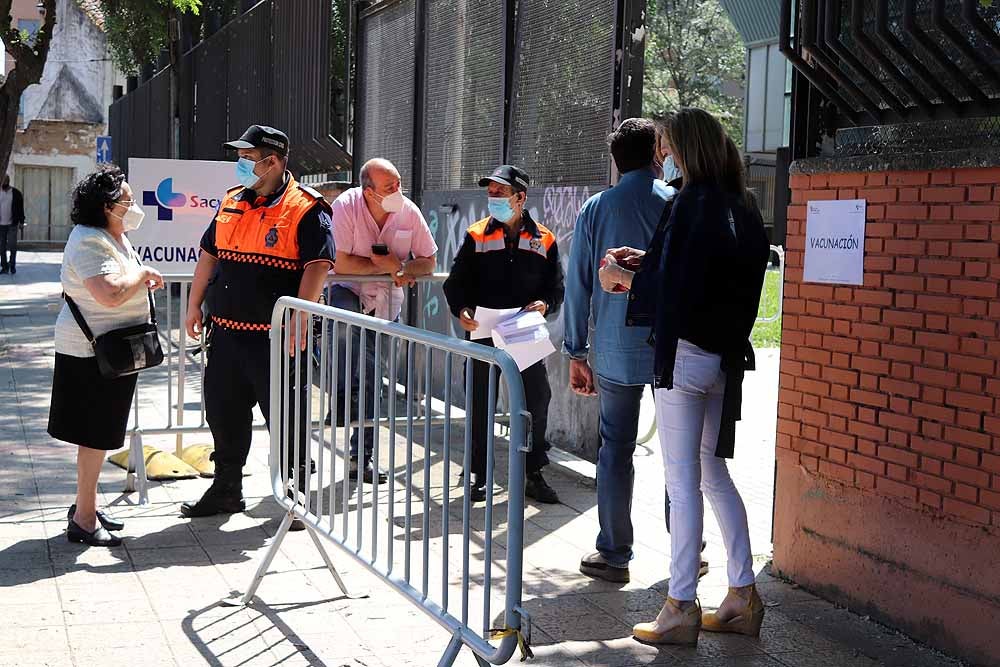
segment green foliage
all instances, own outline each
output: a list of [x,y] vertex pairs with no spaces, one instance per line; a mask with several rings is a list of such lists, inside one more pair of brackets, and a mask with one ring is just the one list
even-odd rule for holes
[[[769,269],[765,276],[765,281],[757,317],[767,317],[772,316],[779,311],[779,285],[781,274],[778,269]],[[780,347],[781,335],[781,318],[779,317],[776,321],[756,324],[751,335],[751,341],[754,349]]]
[[349,58],[347,53],[349,16],[348,5],[349,0],[331,0],[331,17],[329,46],[330,52],[330,89],[332,132],[335,137],[343,141],[347,133],[347,91],[350,81],[348,69]]
[[726,84],[742,83],[745,77],[745,46],[718,0],[649,0],[647,8],[647,34],[643,104],[645,116],[663,115],[683,107],[699,107],[717,116],[736,143],[742,146],[743,126],[743,97],[727,95]]
[[201,0],[101,0],[101,6],[105,19],[105,29],[114,62],[125,73],[134,75],[144,63],[156,61],[161,50],[168,45],[168,20],[173,12],[198,14],[205,3]]

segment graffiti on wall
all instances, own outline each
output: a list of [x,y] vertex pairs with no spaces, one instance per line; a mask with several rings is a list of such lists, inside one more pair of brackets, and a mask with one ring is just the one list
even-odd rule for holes
[[[482,205],[469,203],[464,206],[450,205],[427,209],[426,217],[430,230],[438,245],[437,264],[437,271],[448,271],[463,242],[466,230],[470,226],[488,215],[484,201]],[[463,333],[452,318],[440,286],[431,286],[427,290],[422,313],[423,327],[461,337]]]

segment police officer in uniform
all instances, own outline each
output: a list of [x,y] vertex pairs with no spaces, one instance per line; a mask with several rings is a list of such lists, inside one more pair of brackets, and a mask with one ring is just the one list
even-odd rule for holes
[[[203,388],[207,419],[214,439],[216,474],[212,484],[198,502],[182,504],[182,513],[190,518],[243,511],[242,473],[251,445],[252,407],[257,404],[269,424],[269,333],[272,309],[280,296],[293,296],[310,301],[318,301],[334,257],[329,206],[318,192],[298,183],[287,169],[289,146],[287,135],[271,127],[253,125],[238,140],[225,143],[226,148],[239,152],[236,173],[240,185],[228,191],[201,242],[201,252],[190,293],[186,326],[190,336],[198,337],[202,324],[201,306],[207,295],[211,321],[211,344]],[[307,313],[290,321],[289,355],[304,354],[310,337]],[[301,441],[297,464],[300,489],[304,484],[307,448]],[[291,391],[304,394],[305,382],[293,378]],[[289,365],[306,368],[310,362],[293,363]],[[291,475],[292,455],[286,458]],[[289,449],[294,450],[294,441],[288,438]]]
[[[473,314],[477,307],[514,308],[554,315],[562,304],[564,293],[564,280],[555,236],[551,231],[534,221],[525,207],[530,178],[517,166],[503,165],[478,183],[487,189],[490,217],[475,223],[469,228],[443,288],[451,310],[465,331],[471,332],[479,328]],[[542,503],[559,503],[558,495],[542,476],[541,469],[548,464],[546,434],[547,416],[551,393],[544,362],[540,361],[521,372],[527,406],[532,416],[532,448],[526,459],[525,495]],[[471,500],[480,502],[486,499],[487,439],[489,435],[488,393],[489,389],[489,366],[481,362],[473,362],[471,485]],[[490,338],[475,341],[491,346]]]

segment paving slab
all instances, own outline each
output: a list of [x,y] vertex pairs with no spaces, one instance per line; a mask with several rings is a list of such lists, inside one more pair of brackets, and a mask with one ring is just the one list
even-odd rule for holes
[[[327,542],[326,549],[352,590],[370,595],[362,599],[344,598],[305,532],[286,536],[250,608],[224,606],[220,601],[247,588],[277,530],[283,512],[270,497],[266,434],[256,434],[245,476],[248,510],[243,514],[194,520],[179,516],[179,503],[198,497],[211,482],[205,478],[150,485],[150,504],[138,506],[136,494],[124,493],[125,471],[108,464],[101,474],[101,498],[112,514],[126,522],[123,547],[91,550],[65,541],[66,509],[74,498],[75,450],[45,434],[53,357],[52,330],[58,304],[60,254],[24,251],[16,277],[0,276],[0,381],[6,409],[0,416],[0,618],[5,630],[0,647],[0,667],[34,665],[324,665],[330,667],[435,666],[450,637],[448,632],[339,548]],[[768,609],[760,639],[704,634],[696,648],[647,646],[630,638],[632,624],[653,618],[665,600],[671,549],[664,529],[662,465],[656,440],[637,447],[634,510],[636,542],[631,584],[621,585],[591,580],[578,572],[579,558],[592,550],[598,526],[593,466],[559,453],[546,474],[564,502],[553,507],[527,503],[524,536],[523,601],[533,620],[534,664],[554,667],[690,665],[720,667],[949,667],[960,663],[772,576],[769,569],[778,351],[765,349],[758,354],[759,371],[749,375],[747,419],[739,424],[737,456],[730,467],[747,505],[758,585]],[[450,469],[443,466],[441,429],[433,428],[426,488],[422,464],[411,478],[411,582],[420,589],[425,546],[429,560],[428,589],[435,596],[448,591],[450,612],[460,614],[462,573],[461,436],[452,442]],[[385,526],[378,553],[399,574],[405,571],[405,440],[396,438],[393,480],[375,499],[370,487],[348,489],[347,506],[352,514],[360,501],[369,532],[373,505],[377,507],[376,525]],[[498,438],[497,490],[492,521],[493,590],[488,624],[500,623],[507,550],[505,440]],[[486,516],[480,506],[471,515],[469,610],[472,628],[482,624]],[[726,593],[725,556],[715,518],[706,512],[709,572],[698,590],[705,608],[716,606]],[[177,413],[155,371],[140,382],[140,418],[146,423]],[[184,411],[186,423],[199,423],[197,361],[189,366]],[[337,529],[343,525],[343,461],[338,458],[333,476]],[[172,452],[176,439],[156,436],[146,441]],[[380,434],[383,467],[388,467],[389,432]],[[456,664],[471,667],[477,663],[466,648]],[[452,502],[448,512],[441,510],[446,486]],[[184,443],[211,442],[208,435],[197,435]],[[328,513],[331,488],[320,490]],[[413,454],[423,457],[421,430]],[[353,513],[348,529],[356,535]]]

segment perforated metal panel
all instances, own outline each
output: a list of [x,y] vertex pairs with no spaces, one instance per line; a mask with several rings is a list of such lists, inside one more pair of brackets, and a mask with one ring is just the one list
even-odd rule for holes
[[607,186],[609,174],[609,152],[606,141],[612,125],[614,87],[616,3],[611,0],[584,0],[570,3],[563,0],[521,0],[518,12],[518,52],[509,153],[510,161],[526,169],[535,183]]
[[414,89],[414,46],[415,12],[413,0],[401,0],[361,20],[361,53],[358,67],[360,108],[357,113],[354,130],[358,143],[354,158],[357,165],[375,157],[387,158],[397,166],[405,188],[411,188],[413,137]]
[[1000,149],[1000,117],[936,121],[889,125],[847,128],[837,131],[835,154],[839,157],[912,154],[975,149]]
[[218,160],[227,158],[222,143],[229,139],[228,132],[228,102],[224,93],[228,88],[229,31],[220,31],[204,42],[196,49],[196,77],[193,99],[195,99],[192,148],[191,159]]
[[262,47],[269,43],[273,21],[271,3],[261,3],[252,10],[238,17],[227,27],[230,35],[227,68],[229,103],[226,137],[237,138],[252,124],[270,125],[279,127],[288,134],[288,127],[280,126],[275,120],[269,93],[273,88],[272,75],[272,49]]
[[170,79],[168,71],[165,70],[159,73],[144,85],[150,88],[150,107],[148,121],[149,147],[147,157],[156,158],[170,158],[171,144],[170,101]]
[[456,190],[476,187],[478,180],[492,171],[502,160],[503,105],[505,25],[502,0],[430,0],[428,4],[426,74],[424,190]]

